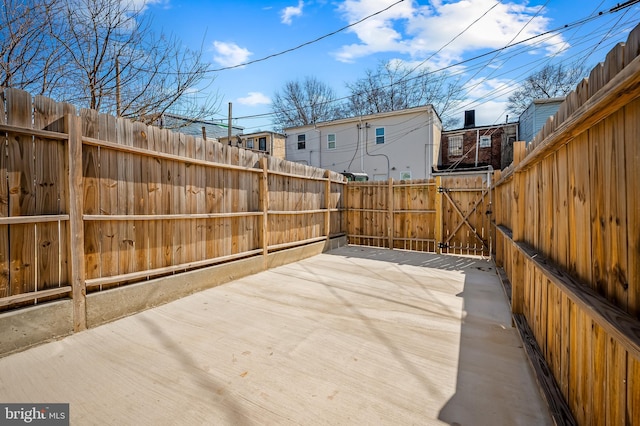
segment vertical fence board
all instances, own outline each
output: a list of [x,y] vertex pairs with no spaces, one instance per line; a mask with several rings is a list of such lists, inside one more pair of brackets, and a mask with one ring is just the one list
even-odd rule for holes
[[[603,155],[604,161],[604,183],[605,193],[604,214],[606,235],[604,264],[606,284],[605,291],[607,298],[624,310],[628,310],[627,283],[628,270],[627,261],[627,249],[628,245],[627,226],[627,186],[625,168],[624,109],[609,117],[605,122],[605,136],[604,140],[608,142],[605,147]],[[629,184],[635,186],[633,182]]]
[[567,157],[567,149],[564,145],[556,152],[551,181],[554,188],[554,198],[553,202],[554,206],[553,219],[553,230],[552,237],[554,244],[553,259],[559,264],[566,268],[569,263],[568,257],[569,243],[569,183]]
[[[8,208],[9,216],[29,216],[35,214],[35,195],[34,180],[35,172],[33,138],[25,135],[8,134],[7,159],[9,198]],[[16,224],[9,226],[10,280],[10,295],[20,294],[36,290],[36,285],[35,224]],[[31,97],[28,93],[15,89],[5,90],[7,109],[7,124],[28,128],[32,128],[32,108]]]
[[[162,198],[165,191],[162,182],[162,160],[154,157],[147,159],[148,163],[148,179],[147,186],[149,194],[148,214],[153,215],[162,214]],[[167,266],[164,262],[163,253],[163,220],[153,220],[149,225],[149,269],[155,269]],[[147,148],[152,151],[157,152],[161,152],[162,148],[162,133],[156,128],[149,126],[147,130],[148,143]]]
[[591,266],[591,221],[589,169],[584,165],[589,164],[589,155],[587,147],[588,139],[587,135],[583,134],[574,139],[573,143],[567,146],[571,171],[569,175],[570,195],[569,210],[570,260],[569,271],[575,274],[577,278],[586,282],[591,282],[592,271]]
[[[83,196],[84,214],[94,215],[99,213],[99,206],[100,192],[98,176],[99,171],[100,153],[98,147],[85,145],[82,150],[83,158],[82,164],[84,184],[84,192]],[[84,259],[85,265],[85,273],[87,279],[96,278],[101,276],[100,261],[101,256],[99,228],[99,224],[93,221],[84,221],[85,253]],[[95,110],[83,109],[80,116],[82,121],[82,135],[88,137],[97,138],[99,129],[98,119],[98,115]]]
[[640,182],[640,144],[638,144],[638,136],[640,132],[640,98],[625,106],[624,135],[625,140],[624,165],[627,185],[625,193],[626,203],[628,249],[627,256],[628,273],[627,282],[628,288],[627,293],[628,307],[627,312],[640,319],[640,198],[638,194],[638,182]]
[[[201,166],[197,166],[196,171],[196,178],[195,185],[197,189],[196,198],[196,213],[201,214],[206,213],[206,174],[207,168]],[[206,220],[202,219],[198,219],[196,225],[197,234],[196,235],[196,260],[202,260],[206,259]],[[206,153],[205,144],[202,138],[196,138],[195,158],[201,160],[206,160]]]
[[[0,219],[9,216],[9,208],[8,167],[7,134],[3,131],[0,135]],[[0,225],[0,298],[5,297],[10,295],[10,288],[9,284],[10,280],[9,225]],[[0,124],[6,124],[5,99],[5,91],[0,89]]]
[[[181,213],[186,211],[186,203],[185,180],[186,164],[174,160],[172,163],[172,184],[173,194],[171,208],[171,213]],[[174,227],[173,234],[173,242],[172,246],[173,254],[173,264],[176,265],[187,262],[186,248],[188,225],[186,220],[177,220],[172,222]],[[171,137],[170,149],[174,155],[185,156],[186,152],[186,146],[184,136],[177,133],[170,133]]]
[[627,407],[627,353],[613,338],[609,337],[605,341],[607,358],[605,361],[606,374],[604,388],[605,386],[605,393],[606,412],[605,423],[611,425],[625,424],[625,414]]
[[[118,170],[118,214],[125,215],[130,215],[134,214],[135,195],[134,194],[134,159],[132,154],[124,152],[117,152]],[[135,226],[134,221],[127,220],[118,222],[119,252],[119,270],[121,274],[131,273],[135,271],[135,249],[136,245],[135,236]],[[118,136],[118,143],[127,146],[133,146],[133,134],[132,123],[128,120],[121,118],[117,120]]]
[[627,378],[626,418],[624,423],[627,425],[635,425],[640,417],[640,360],[636,359],[628,355]]
[[[101,149],[100,156],[100,202],[99,213],[105,215],[113,215],[118,213],[118,164],[119,154],[109,149]],[[119,227],[115,221],[102,221],[99,223],[100,229],[100,260],[102,277],[114,276],[119,274]],[[106,114],[102,114],[98,117],[99,125],[99,134],[101,139],[108,142],[117,142],[116,118]]]
[[[131,160],[133,167],[133,185],[134,201],[133,212],[137,215],[147,215],[149,211],[149,189],[148,187],[149,175],[148,167],[150,158],[146,156],[136,155],[132,155]],[[143,271],[149,269],[149,259],[150,255],[149,244],[149,221],[136,221],[134,224],[135,246],[135,271]],[[147,149],[148,143],[147,126],[139,122],[134,122],[132,128],[132,146]]]
[[[197,213],[197,194],[198,190],[196,182],[197,170],[197,166],[188,162],[185,166],[185,191],[186,213],[191,214]],[[186,235],[187,239],[185,246],[185,262],[192,262],[197,260],[197,249],[196,245],[197,231],[197,221],[194,219],[183,221],[187,229]],[[190,135],[185,135],[181,137],[184,138],[185,151],[184,155],[188,158],[195,158],[195,138]]]
[[592,268],[592,286],[600,295],[606,295],[606,287],[605,266],[603,265],[605,258],[605,242],[607,238],[605,225],[607,221],[605,218],[604,183],[605,173],[603,164],[609,143],[605,141],[604,122],[600,122],[589,130],[589,166],[591,206],[591,236]]
[[[36,214],[63,214],[62,201],[66,191],[62,189],[66,186],[64,179],[65,172],[64,165],[65,142],[35,138],[36,164]],[[63,242],[66,238],[66,224],[53,222],[38,224],[37,253],[38,289],[47,289],[60,286],[62,282],[62,253],[66,251],[66,246]],[[51,131],[64,132],[64,112],[69,107],[62,104],[57,104],[50,99],[37,95],[34,99],[34,128]]]

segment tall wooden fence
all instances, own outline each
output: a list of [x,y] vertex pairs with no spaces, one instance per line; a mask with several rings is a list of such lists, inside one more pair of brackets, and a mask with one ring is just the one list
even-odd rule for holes
[[78,312],[76,328],[82,328],[82,301],[86,293],[99,291],[121,284],[256,255],[266,255],[271,252],[344,234],[342,194],[346,183],[340,174],[280,160],[253,152],[85,110],[76,113],[72,106],[12,89],[1,92],[0,107],[0,310],[72,295]]
[[494,189],[496,236],[496,262],[503,266],[512,284],[512,307],[516,320],[523,320],[528,324],[565,401],[579,424],[640,425],[640,56],[640,27],[636,27],[625,43],[617,45],[565,101],[526,150],[521,146],[513,166],[503,172]]
[[428,180],[361,182],[350,182],[347,188],[346,201],[348,238],[351,244],[440,253],[481,255],[489,256],[492,239],[490,233],[491,193],[490,188],[492,173],[482,175],[465,175],[441,176]]

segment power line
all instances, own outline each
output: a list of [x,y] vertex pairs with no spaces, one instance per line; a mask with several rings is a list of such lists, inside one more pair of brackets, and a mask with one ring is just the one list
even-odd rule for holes
[[329,33],[291,48],[258,59],[235,65],[206,71],[206,73],[223,71],[237,68],[268,60],[269,59],[286,54],[317,42],[332,36],[361,23],[390,9],[405,0],[400,0],[385,8],[367,16],[355,22]]
[[[574,27],[579,26],[605,16],[605,15],[615,13],[628,7],[640,1],[640,0],[632,0],[607,11],[603,11],[578,20],[532,36],[517,42],[511,43],[504,46],[448,65],[435,70],[424,73],[424,75],[431,75],[451,69],[506,50],[517,46],[524,45],[532,41],[551,34],[560,33],[564,32]],[[378,87],[382,89],[391,87],[400,83],[417,79],[423,77],[423,74],[416,76],[406,78],[408,74],[404,78],[390,84]],[[276,115],[271,111],[270,113],[257,114],[248,116],[234,117],[235,119],[264,118]],[[352,95],[348,95],[325,102],[332,103],[342,101],[349,99]]]

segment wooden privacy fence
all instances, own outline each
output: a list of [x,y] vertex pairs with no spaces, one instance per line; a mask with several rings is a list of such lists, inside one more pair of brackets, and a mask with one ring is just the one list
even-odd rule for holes
[[514,164],[502,174],[494,189],[496,236],[496,263],[503,266],[512,285],[512,308],[516,321],[528,324],[548,367],[547,372],[559,386],[559,391],[579,424],[627,425],[640,424],[640,53],[640,25],[629,35],[627,43],[618,44],[564,102],[525,151],[523,146],[514,149]]
[[85,110],[77,114],[72,106],[12,89],[4,89],[0,104],[0,310],[71,295],[74,300],[76,329],[83,328],[83,300],[87,292],[94,292],[118,285],[255,255],[266,255],[271,252],[344,234],[342,194],[346,182],[340,174],[280,160],[253,152]]
[[438,176],[434,179],[405,181],[350,182],[347,188],[346,201],[348,238],[351,244],[440,253],[486,255],[490,254],[491,240],[490,230],[491,194],[490,187],[492,173],[476,174],[457,174],[450,176]]

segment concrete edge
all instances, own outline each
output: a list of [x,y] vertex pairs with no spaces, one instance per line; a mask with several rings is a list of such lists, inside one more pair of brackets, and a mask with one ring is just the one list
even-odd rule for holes
[[[120,287],[86,295],[87,327],[92,328],[178,299],[265,270],[264,256],[259,255],[243,259]],[[37,345],[73,334],[73,300],[64,299],[0,314],[0,357],[24,350]],[[345,235],[327,240],[270,253],[267,257],[267,269],[302,260],[348,244]]]
[[38,345],[42,343],[73,334],[73,302],[67,299],[42,304],[18,310],[5,312],[0,315],[0,357]]
[[248,258],[173,275],[154,279],[90,294],[86,296],[87,327],[92,328],[181,298],[234,280],[249,275],[263,271],[263,260],[260,255]]
[[269,269],[298,261],[347,245],[347,239],[345,235],[328,240],[314,243],[270,253],[269,254],[267,260],[267,269]]
[[[86,302],[88,329],[173,301],[191,294],[221,285],[246,276],[264,271],[264,258],[259,255],[209,267],[129,285],[87,295]],[[271,253],[267,256],[267,270],[272,268],[301,260],[341,246],[346,244],[346,236]]]

